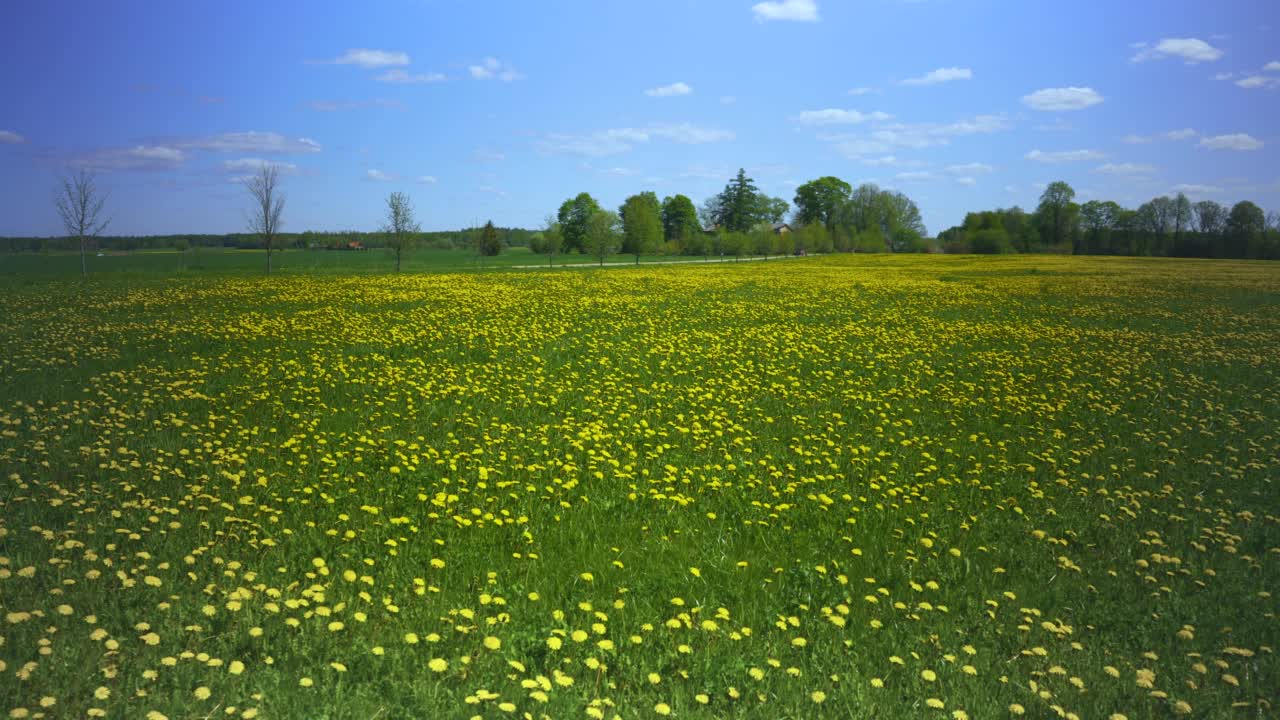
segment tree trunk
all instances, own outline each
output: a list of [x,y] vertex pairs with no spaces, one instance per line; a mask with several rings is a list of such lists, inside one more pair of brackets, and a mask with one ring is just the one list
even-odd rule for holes
[[87,276],[86,251],[86,244],[84,236],[82,234],[79,239],[80,243],[80,253],[82,277]]
[[268,235],[266,242],[266,273],[269,275],[271,271],[271,260],[272,244],[271,239]]

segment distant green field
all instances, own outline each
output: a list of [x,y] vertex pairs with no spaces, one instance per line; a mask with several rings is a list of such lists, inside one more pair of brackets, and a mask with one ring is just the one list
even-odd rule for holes
[[[265,251],[211,248],[185,251],[142,251],[88,256],[89,273],[122,273],[256,274],[265,271]],[[390,251],[379,249],[359,251],[297,250],[273,251],[272,259],[273,273],[392,273],[395,269],[394,257]],[[402,261],[402,273],[459,272],[506,268],[521,265],[548,265],[548,256],[533,254],[525,247],[513,247],[496,257],[479,258],[474,251],[426,249],[407,252]],[[80,273],[80,258],[77,253],[0,254],[0,274],[27,275],[76,275]],[[597,258],[587,255],[556,255],[552,261],[555,266],[596,262]],[[642,262],[682,260],[687,261],[700,259],[686,256],[642,256]],[[611,263],[635,262],[635,257],[630,255],[611,255],[604,261]]]

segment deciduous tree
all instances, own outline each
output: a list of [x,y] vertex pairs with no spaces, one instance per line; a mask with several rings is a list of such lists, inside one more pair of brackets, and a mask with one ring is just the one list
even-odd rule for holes
[[273,248],[273,242],[282,224],[282,215],[287,197],[279,190],[279,170],[274,164],[263,163],[255,174],[244,181],[245,186],[254,202],[247,219],[250,232],[263,238],[266,249],[266,273],[271,273],[271,259]]
[[96,177],[91,171],[83,167],[75,174],[67,173],[63,178],[54,199],[55,207],[68,234],[77,239],[79,248],[82,276],[87,275],[87,265],[86,256],[88,239],[99,235],[110,222],[109,218],[101,218],[107,196],[100,192],[97,186]]
[[395,260],[395,271],[400,272],[403,252],[410,247],[416,233],[420,232],[420,227],[414,217],[414,212],[411,200],[407,195],[401,192],[394,192],[388,197],[386,218],[382,230],[388,237],[388,246],[393,251]]

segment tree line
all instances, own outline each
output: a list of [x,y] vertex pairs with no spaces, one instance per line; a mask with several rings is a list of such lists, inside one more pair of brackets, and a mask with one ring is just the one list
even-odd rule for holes
[[554,216],[548,218],[545,228],[531,238],[530,247],[537,254],[579,253],[602,260],[616,251],[639,258],[645,254],[734,256],[842,252],[921,252],[930,248],[918,207],[905,195],[866,184],[856,188],[835,177],[822,177],[799,186],[793,199],[795,210],[790,224],[784,223],[792,204],[761,192],[742,168],[720,192],[706,199],[699,208],[687,195],[677,194],[660,199],[651,190],[628,196],[616,212],[605,209],[586,191],[564,201]]
[[1075,190],[1062,180],[1048,185],[1030,214],[1017,207],[967,213],[964,222],[929,239],[917,205],[904,194],[865,183],[856,188],[835,176],[824,176],[797,186],[790,225],[784,222],[792,204],[761,192],[743,168],[700,207],[682,193],[660,199],[651,190],[628,196],[616,212],[605,209],[586,191],[566,200],[540,231],[495,227],[493,223],[457,232],[421,232],[409,196],[395,191],[388,198],[384,225],[376,232],[281,232],[285,201],[276,167],[264,164],[244,185],[254,203],[247,217],[249,233],[220,235],[102,236],[111,219],[103,213],[107,197],[86,168],[62,178],[53,202],[68,234],[66,238],[0,238],[0,246],[10,252],[79,249],[83,274],[89,248],[123,250],[220,246],[265,249],[267,273],[271,270],[271,251],[283,248],[390,249],[398,272],[404,252],[412,247],[469,248],[481,256],[497,255],[507,246],[527,245],[536,254],[581,253],[600,261],[617,252],[640,258],[645,254],[723,256],[857,252],[1048,253],[1224,258],[1280,259],[1280,213],[1267,214],[1250,200],[1227,207],[1210,200],[1191,202],[1184,193],[1154,199],[1131,211],[1112,201],[1075,202]]
[[963,224],[941,232],[936,239],[944,252],[970,253],[1057,252],[1074,254],[1214,258],[1280,259],[1280,213],[1267,214],[1252,201],[1240,201],[1229,207],[1208,199],[1193,203],[1184,193],[1155,198],[1131,210],[1113,201],[1091,200],[1081,204],[1075,202],[1075,190],[1061,180],[1047,185],[1034,212],[1028,213],[1017,207],[967,213]]

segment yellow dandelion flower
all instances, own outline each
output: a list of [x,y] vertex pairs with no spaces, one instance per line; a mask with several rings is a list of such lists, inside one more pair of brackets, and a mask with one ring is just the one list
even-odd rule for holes
[[825,701],[827,696],[823,691],[819,690],[814,690],[810,695],[810,699],[816,704],[821,704]]
[[672,712],[670,707],[667,703],[660,702],[654,705],[654,711],[659,715],[665,716],[669,716]]
[[937,675],[933,670],[927,669],[923,669],[920,674],[921,678],[927,682],[933,682],[937,680]]
[[245,669],[244,663],[238,660],[232,660],[228,666],[228,672],[234,675],[241,675]]
[[486,649],[493,651],[500,649],[502,644],[500,639],[494,636],[486,636],[483,641],[483,644]]
[[445,659],[439,658],[434,658],[428,662],[428,667],[432,672],[441,673],[448,669],[448,663]]
[[303,677],[299,679],[299,686],[305,688],[309,688],[314,685],[314,681],[309,677]]
[[936,709],[945,709],[945,703],[941,700],[937,698],[928,698],[925,702],[928,707]]
[[201,701],[206,700],[211,696],[211,690],[205,686],[200,686],[195,689],[193,693],[196,698]]

